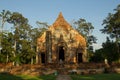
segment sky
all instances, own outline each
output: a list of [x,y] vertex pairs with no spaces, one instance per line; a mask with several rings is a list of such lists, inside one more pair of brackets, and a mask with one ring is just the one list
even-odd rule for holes
[[[21,13],[24,17],[28,18],[29,22],[29,24],[33,26],[33,27],[37,27],[36,22],[37,21],[46,22],[50,25],[52,25],[56,19],[59,13],[62,12],[62,13],[64,17],[67,21],[67,22],[71,24],[74,20],[79,20],[81,18],[85,19],[88,22],[92,23],[95,29],[94,28],[93,34],[98,40],[97,39],[97,44],[94,44],[94,49],[96,49],[100,48],[102,43],[106,41],[106,35],[101,33],[100,30],[101,28],[102,30],[104,26],[102,25],[103,21],[108,15],[108,13],[114,13],[113,9],[115,9],[116,8],[119,3],[120,5],[120,0],[1,0],[0,5],[0,12],[2,12],[2,10],[10,10],[12,12],[17,12]],[[10,29],[6,27],[8,26],[6,23],[5,30]]]

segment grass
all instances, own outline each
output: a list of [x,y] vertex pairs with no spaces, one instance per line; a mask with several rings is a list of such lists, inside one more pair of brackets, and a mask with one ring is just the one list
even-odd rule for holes
[[[0,73],[0,80],[55,80],[56,78],[56,76],[54,75],[50,75],[36,76],[22,75],[14,75],[6,73]],[[120,74],[97,74],[93,75],[70,75],[72,79],[73,80],[120,80]]]
[[56,78],[56,76],[54,75],[47,75],[39,76],[35,76],[21,75],[14,75],[6,73],[0,73],[0,80],[55,80]]
[[94,75],[71,75],[72,80],[120,80],[120,74],[96,74]]

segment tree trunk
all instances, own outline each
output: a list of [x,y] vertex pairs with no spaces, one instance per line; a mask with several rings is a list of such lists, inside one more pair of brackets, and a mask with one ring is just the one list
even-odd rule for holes
[[33,63],[33,56],[31,59],[31,66]]
[[7,57],[9,57],[7,53],[6,58],[6,63],[8,63],[9,58]]
[[119,41],[118,34],[116,36],[116,42],[117,52],[119,55],[119,64],[120,62],[120,54],[118,41]]
[[[14,48],[14,52],[13,53],[14,59],[16,58],[16,41],[15,39]],[[15,63],[15,60],[13,61],[13,65],[15,65],[16,61]]]
[[38,53],[36,51],[36,64],[38,64]]
[[1,53],[2,45],[2,41],[3,31],[4,23],[5,23],[2,19],[2,23],[0,33],[1,33],[0,36],[0,55]]

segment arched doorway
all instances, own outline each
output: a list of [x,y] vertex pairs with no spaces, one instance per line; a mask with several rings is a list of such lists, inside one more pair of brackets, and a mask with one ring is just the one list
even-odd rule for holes
[[83,61],[82,56],[82,53],[78,53],[78,63],[84,62]]
[[59,62],[60,60],[64,61],[65,59],[65,52],[63,48],[64,48],[64,46],[60,46],[59,49]]

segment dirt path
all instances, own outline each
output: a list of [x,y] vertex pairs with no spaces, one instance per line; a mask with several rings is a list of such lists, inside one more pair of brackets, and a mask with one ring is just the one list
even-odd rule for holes
[[72,80],[70,76],[68,75],[58,75],[56,79],[57,80]]

